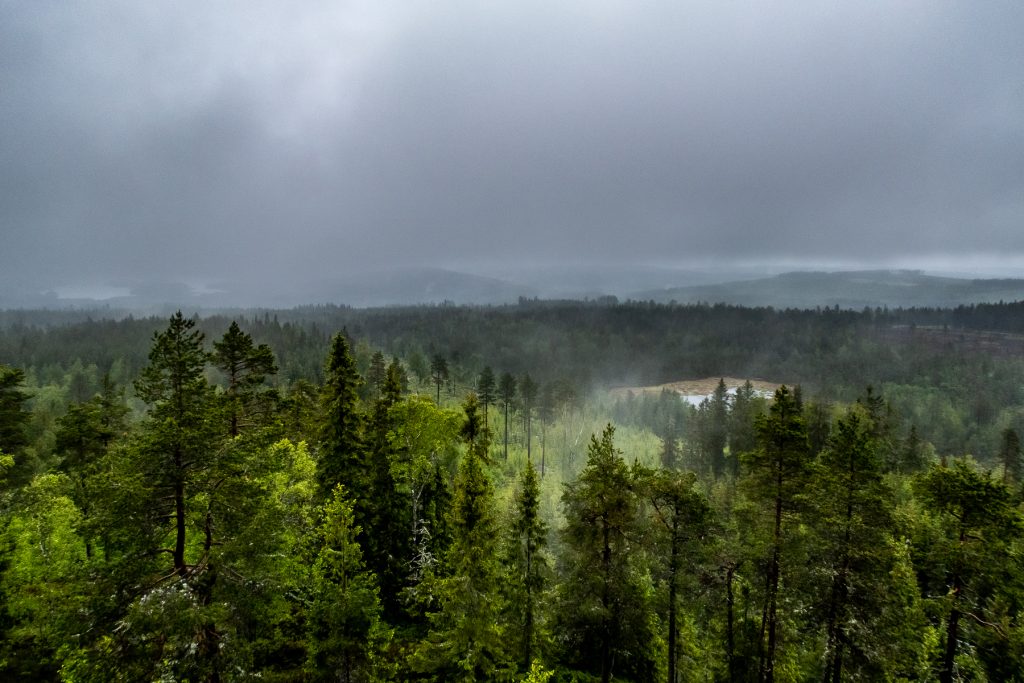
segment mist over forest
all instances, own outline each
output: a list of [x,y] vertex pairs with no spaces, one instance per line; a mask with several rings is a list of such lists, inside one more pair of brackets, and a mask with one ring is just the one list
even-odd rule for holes
[[1024,681],[1024,17],[1024,3],[850,3],[570,0],[500,4],[251,0],[57,3],[0,2],[0,681],[127,681],[691,683]]

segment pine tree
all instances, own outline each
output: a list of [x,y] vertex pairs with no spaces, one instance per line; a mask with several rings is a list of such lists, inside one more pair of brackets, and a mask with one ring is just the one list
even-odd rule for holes
[[779,621],[778,608],[780,580],[784,562],[783,553],[784,536],[788,531],[787,522],[797,510],[797,499],[805,484],[809,460],[809,451],[806,429],[801,412],[793,394],[784,385],[777,390],[767,416],[761,416],[757,421],[758,448],[744,457],[750,475],[748,483],[752,497],[769,504],[773,518],[771,554],[766,566],[766,592],[759,677],[763,683],[772,683],[775,679],[775,662],[779,636]]
[[[29,396],[23,389],[24,381],[24,373],[19,369],[0,364],[0,453],[12,458],[19,456],[22,448],[29,443],[25,429],[31,414],[23,408]],[[12,461],[7,469],[6,475],[16,484],[29,477],[29,470],[25,469],[23,474],[19,476],[21,468],[20,456]]]
[[212,355],[213,364],[223,372],[227,382],[224,399],[228,422],[228,434],[232,437],[238,436],[244,423],[252,418],[252,414],[258,407],[259,390],[268,376],[277,373],[277,368],[272,350],[265,344],[255,345],[250,334],[242,332],[237,322],[233,321],[222,339],[213,343],[214,351]]
[[447,361],[443,355],[439,354],[435,354],[431,360],[430,369],[431,378],[436,386],[436,402],[440,405],[440,391],[443,384],[449,379],[450,373]]
[[210,416],[213,392],[203,375],[209,356],[203,349],[203,334],[195,328],[195,320],[185,319],[179,310],[170,320],[166,331],[155,334],[149,357],[150,364],[144,368],[135,384],[136,394],[151,406],[146,425],[142,448],[152,479],[149,483],[153,490],[153,510],[159,518],[169,517],[174,520],[173,571],[181,578],[185,578],[190,569],[186,561],[187,531],[187,498],[193,485],[199,485],[198,479],[210,466],[213,449],[214,430]]
[[1022,464],[1021,459],[1021,448],[1020,439],[1016,431],[1012,428],[1003,429],[999,457],[1003,470],[1003,483],[1007,485],[1011,482],[1016,483],[1020,481]]
[[838,421],[826,448],[821,453],[813,468],[813,485],[809,503],[815,513],[810,517],[819,540],[815,553],[818,572],[831,580],[826,599],[821,605],[826,639],[825,652],[825,680],[834,683],[844,680],[844,672],[869,678],[883,675],[886,663],[878,657],[889,634],[880,629],[878,623],[887,605],[887,580],[894,563],[889,535],[893,527],[891,494],[883,483],[881,462],[867,421],[856,407]]
[[374,399],[378,397],[385,381],[387,373],[387,365],[383,353],[378,349],[371,358],[369,370],[367,376],[367,383],[371,390],[371,395]]
[[692,573],[710,531],[711,511],[706,498],[695,489],[696,475],[675,470],[641,470],[637,472],[646,498],[650,503],[653,526],[650,541],[662,575],[668,587],[667,640],[668,682],[678,681],[677,672],[679,637],[678,621],[679,595],[684,576]]

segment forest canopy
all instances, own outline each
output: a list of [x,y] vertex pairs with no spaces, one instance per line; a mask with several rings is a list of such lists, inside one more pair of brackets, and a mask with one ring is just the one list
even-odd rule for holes
[[[158,318],[52,311],[0,312],[0,678],[29,680],[436,680],[667,681],[1021,680],[1024,655],[1020,434],[1024,421],[1024,376],[1016,304],[943,310],[776,310],[606,301],[594,302],[523,301],[518,306],[357,309],[326,307]],[[641,387],[697,377],[766,380],[779,388],[768,396],[748,381],[693,398]]]

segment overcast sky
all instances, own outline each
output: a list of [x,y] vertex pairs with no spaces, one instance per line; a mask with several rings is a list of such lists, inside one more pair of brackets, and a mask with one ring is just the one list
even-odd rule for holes
[[0,269],[6,277],[51,286],[158,278],[213,282],[221,278],[279,278],[389,264],[502,267],[514,262],[705,264],[718,262],[901,263],[944,262],[960,256],[1024,268],[1024,4],[1017,0],[977,2],[636,1],[354,2],[0,0]]

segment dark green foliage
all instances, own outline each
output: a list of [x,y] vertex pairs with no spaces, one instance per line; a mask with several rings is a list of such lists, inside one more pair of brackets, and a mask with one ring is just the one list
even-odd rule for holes
[[711,531],[711,510],[706,497],[695,489],[696,475],[673,470],[662,469],[651,471],[640,470],[636,472],[644,496],[650,504],[651,528],[648,540],[654,557],[658,575],[667,587],[667,606],[665,617],[667,652],[667,680],[676,682],[679,659],[679,626],[680,600],[684,579],[695,575]]
[[546,552],[548,529],[540,514],[540,493],[538,475],[532,463],[527,462],[520,478],[518,490],[513,504],[506,560],[507,577],[504,584],[509,639],[516,645],[510,650],[519,656],[517,660],[521,672],[528,671],[532,662],[540,653],[539,643],[544,624],[543,618],[544,592],[551,577]]
[[1002,436],[998,459],[1003,468],[1003,484],[1021,482],[1021,470],[1022,466],[1020,438],[1014,428],[1007,428],[1002,432]]
[[397,425],[391,409],[401,400],[401,371],[398,362],[392,362],[385,370],[371,414],[368,426],[367,459],[367,486],[365,494],[357,503],[357,511],[364,523],[359,538],[368,567],[377,577],[380,585],[385,617],[392,623],[398,623],[406,617],[400,595],[407,584],[408,564],[412,556],[412,536],[407,518],[410,504],[408,492],[398,488],[393,471],[399,454],[391,437]]
[[[1006,641],[1021,625],[1014,623],[1011,630],[1003,617],[1007,597],[1019,602],[1021,579],[1014,555],[1012,544],[1020,538],[1024,529],[1019,511],[1014,507],[1010,491],[988,473],[979,471],[965,460],[956,460],[949,466],[934,466],[920,477],[916,487],[926,507],[937,516],[942,535],[926,549],[934,572],[930,579],[945,586],[942,610],[945,626],[943,653],[938,668],[940,682],[950,683],[958,678],[958,668],[972,664],[964,650],[972,645],[993,638],[1006,648]],[[988,660],[980,650],[977,655],[998,679],[1005,670],[999,656]]]
[[430,375],[432,380],[436,386],[436,400],[440,405],[440,392],[443,385],[449,378],[450,374],[447,360],[442,354],[435,354],[431,360],[430,369]]
[[30,416],[23,406],[29,395],[23,391],[24,379],[23,371],[0,364],[0,452],[14,454],[22,447],[27,444],[27,438],[24,430]]
[[780,638],[779,589],[786,559],[782,554],[791,524],[791,516],[797,512],[799,496],[803,491],[810,462],[807,434],[801,410],[793,394],[784,386],[776,391],[768,415],[759,416],[757,423],[758,447],[744,457],[749,474],[747,482],[751,496],[765,505],[772,520],[770,555],[766,562],[765,579],[766,592],[762,627],[763,641],[760,653],[759,678],[767,683],[774,681],[777,650]]
[[277,373],[277,368],[272,350],[265,344],[255,345],[250,335],[242,332],[237,322],[233,321],[221,340],[213,342],[212,363],[224,373],[227,385],[224,394],[224,407],[227,417],[229,436],[236,437],[244,427],[267,422],[273,412],[274,405],[268,404],[260,390],[268,376]]
[[600,677],[605,682],[617,677],[633,680],[652,680],[655,673],[656,643],[649,582],[638,554],[629,550],[640,541],[640,500],[630,472],[613,442],[614,428],[608,424],[600,439],[592,435],[586,465],[575,482],[565,484],[562,500],[566,524],[562,531],[563,565],[557,616],[558,646],[565,664]]
[[165,332],[155,334],[149,358],[151,363],[144,368],[135,384],[135,393],[151,406],[144,433],[139,448],[146,477],[145,484],[151,490],[152,502],[151,512],[158,528],[166,518],[174,523],[173,573],[184,579],[190,570],[185,558],[187,539],[187,497],[193,494],[193,487],[202,487],[211,463],[216,430],[210,414],[214,391],[206,381],[204,373],[209,356],[203,349],[203,334],[194,328],[196,322],[184,318],[180,311],[172,316]]
[[826,448],[821,453],[813,469],[812,487],[805,497],[817,538],[815,549],[815,584],[829,583],[827,591],[813,590],[811,596],[825,632],[825,680],[838,683],[848,677],[880,679],[899,673],[898,665],[913,659],[914,643],[900,641],[896,634],[884,627],[888,612],[898,622],[912,621],[892,599],[892,574],[896,562],[891,535],[894,531],[893,496],[883,483],[881,463],[869,422],[856,407],[838,421]]
[[496,388],[496,380],[493,372],[490,366],[484,366],[480,373],[477,382],[476,390],[480,403],[483,407],[485,420],[487,419],[489,406],[494,405],[497,399]]
[[321,497],[326,500],[337,485],[343,485],[359,499],[363,491],[365,472],[363,465],[363,422],[358,403],[358,391],[362,383],[349,350],[349,344],[344,334],[339,333],[334,336],[325,369],[326,378],[322,393],[322,421],[319,458],[317,464],[317,480]]

